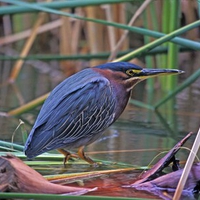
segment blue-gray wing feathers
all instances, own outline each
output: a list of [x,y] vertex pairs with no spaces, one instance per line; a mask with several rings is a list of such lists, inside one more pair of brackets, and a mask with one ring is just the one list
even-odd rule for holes
[[115,116],[115,109],[116,103],[113,97],[112,89],[108,80],[96,72],[90,69],[86,69],[71,77],[64,81],[55,88],[47,99],[44,104],[30,134],[25,146],[25,152],[28,157],[34,157],[46,151],[59,148],[73,148],[88,144],[95,140],[109,125],[113,123]]

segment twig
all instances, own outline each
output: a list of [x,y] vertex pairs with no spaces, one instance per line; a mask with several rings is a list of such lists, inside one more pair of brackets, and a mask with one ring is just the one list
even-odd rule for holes
[[[39,17],[34,26],[32,32],[31,36],[28,39],[20,55],[22,57],[26,56],[28,53],[34,41],[37,34],[37,32],[38,28],[43,21],[45,15],[46,15],[45,13],[41,13],[40,17]],[[14,82],[18,75],[24,62],[23,60],[18,60],[15,64],[11,73],[9,80],[9,82]]]
[[[32,31],[33,30],[29,29],[24,31],[23,31],[19,33],[14,34],[3,37],[0,37],[0,45],[4,45],[18,41],[26,38],[30,36]],[[37,34],[45,32],[56,28],[60,27],[61,24],[61,20],[59,19],[57,20],[52,21],[54,22],[50,22],[40,26],[37,31]]]
[[[123,35],[122,35],[120,39],[116,45],[109,58],[108,57],[108,61],[112,61],[115,58],[118,51],[126,37],[129,32],[128,30],[125,30]],[[130,26],[132,26],[135,21],[137,18],[144,10],[147,6],[152,0],[146,0],[136,12],[134,16],[132,18],[128,24]]]
[[[115,30],[114,27],[109,26],[107,27],[108,29],[108,38],[110,46],[111,51],[114,51],[115,47],[116,38],[115,34]],[[113,22],[113,20],[111,10],[111,5],[106,4],[106,5],[101,6],[105,11],[106,19],[109,21]]]
[[[47,13],[40,13],[40,14],[32,30],[32,32],[30,36],[24,46],[20,55],[22,57],[26,56],[28,53],[37,35],[38,29],[43,22],[45,18],[46,14]],[[11,74],[9,80],[10,83],[14,82],[18,75],[24,62],[24,60],[18,60],[15,64],[11,72]],[[47,2],[50,1],[52,0],[47,0]]]
[[200,146],[200,127],[195,140],[190,153],[185,166],[183,170],[183,172],[180,179],[174,195],[173,200],[177,200],[180,199],[181,194],[185,185],[186,181],[188,178],[188,176],[191,170],[192,165],[194,161],[196,155]]

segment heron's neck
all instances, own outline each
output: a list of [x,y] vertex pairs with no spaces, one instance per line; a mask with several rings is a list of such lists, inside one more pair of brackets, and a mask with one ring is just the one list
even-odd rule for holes
[[112,92],[114,99],[115,97],[116,103],[116,112],[115,119],[117,119],[121,114],[124,110],[127,104],[130,97],[131,91],[132,90],[127,90],[127,87],[130,87],[130,83],[125,81],[126,79],[125,75],[124,78],[121,73],[113,72],[110,70],[106,70],[96,69],[94,70],[98,72],[110,81],[110,85]]
[[138,78],[129,78],[131,79],[127,79],[123,81],[123,85],[125,85],[125,87],[128,92],[132,91],[132,90],[137,83],[141,82],[142,81]]

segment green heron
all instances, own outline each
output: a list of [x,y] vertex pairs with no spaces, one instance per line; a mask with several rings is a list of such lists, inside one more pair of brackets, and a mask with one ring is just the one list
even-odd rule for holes
[[84,153],[84,147],[92,143],[96,140],[101,137],[105,129],[109,127],[112,123],[116,121],[124,110],[127,104],[133,87],[142,80],[152,77],[171,74],[178,74],[184,72],[176,69],[144,69],[134,64],[126,62],[115,62],[103,64],[92,68],[85,69],[67,78],[56,87],[50,94],[43,105],[39,114],[26,142],[24,151],[28,158],[32,158],[38,155],[51,150],[56,149],[65,155],[65,159],[64,164],[71,157],[77,157],[77,156],[67,151],[73,148],[78,148],[78,157],[92,164],[96,163]]

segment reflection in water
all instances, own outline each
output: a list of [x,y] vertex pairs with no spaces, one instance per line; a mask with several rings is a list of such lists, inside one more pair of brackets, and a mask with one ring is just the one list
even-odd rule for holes
[[[92,192],[86,195],[109,196],[114,196],[118,197],[123,195],[125,197],[133,197],[142,198],[155,199],[155,196],[148,193],[149,192],[142,191],[138,191],[133,188],[129,188],[121,187],[124,185],[131,184],[138,174],[134,171],[130,171],[126,173],[121,173],[105,175],[101,175],[100,177],[94,178],[84,181],[84,186],[89,188],[94,187],[94,182],[96,187],[98,187],[98,190],[94,192]],[[77,186],[77,184],[73,184],[72,186]]]

